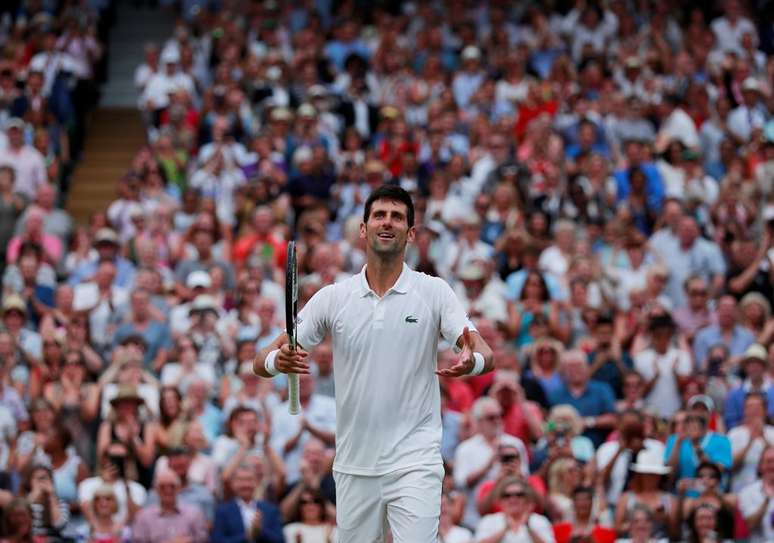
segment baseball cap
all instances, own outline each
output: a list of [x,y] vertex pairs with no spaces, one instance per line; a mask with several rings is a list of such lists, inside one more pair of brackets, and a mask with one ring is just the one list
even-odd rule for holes
[[200,271],[195,271],[189,274],[186,280],[186,288],[192,289],[197,287],[210,288],[212,284],[210,275],[206,271],[198,270]]
[[107,243],[118,244],[118,237],[115,231],[109,228],[101,228],[95,233],[94,244]]

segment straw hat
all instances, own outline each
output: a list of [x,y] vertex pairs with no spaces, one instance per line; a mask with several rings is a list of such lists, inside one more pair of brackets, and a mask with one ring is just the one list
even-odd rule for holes
[[130,401],[140,405],[145,403],[143,398],[139,394],[135,385],[120,384],[116,396],[110,400],[111,405],[115,406],[119,402],[126,401]]

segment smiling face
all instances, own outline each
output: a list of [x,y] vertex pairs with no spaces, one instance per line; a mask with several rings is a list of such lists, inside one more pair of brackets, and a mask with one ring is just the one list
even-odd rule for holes
[[387,257],[402,256],[408,242],[413,242],[415,235],[415,227],[409,226],[406,205],[394,200],[381,199],[373,202],[367,222],[360,225],[360,237],[367,240],[369,250],[378,256]]

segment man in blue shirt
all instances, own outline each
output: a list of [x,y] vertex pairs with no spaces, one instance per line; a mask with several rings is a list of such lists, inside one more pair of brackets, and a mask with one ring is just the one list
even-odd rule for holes
[[741,368],[746,377],[742,385],[730,391],[726,400],[724,418],[727,428],[730,429],[742,423],[744,415],[744,403],[747,396],[751,393],[763,394],[767,399],[768,417],[774,416],[774,381],[766,374],[767,358],[767,352],[765,347],[759,344],[753,344],[747,350],[741,362]]
[[737,357],[743,355],[746,351],[755,341],[753,334],[746,328],[737,323],[737,301],[732,295],[724,295],[718,300],[716,309],[717,323],[703,328],[696,333],[694,341],[694,361],[699,368],[703,367],[710,351],[715,346],[721,344],[727,346],[730,357]]
[[716,465],[723,473],[732,467],[731,445],[727,436],[708,431],[708,422],[706,416],[692,411],[686,418],[684,431],[671,435],[667,440],[665,452],[665,460],[673,470],[677,480],[684,478],[695,478],[698,465],[705,461]]
[[562,357],[560,373],[562,378],[562,384],[550,394],[549,399],[551,406],[566,404],[573,406],[583,418],[585,429],[584,435],[590,438],[597,448],[616,424],[614,392],[607,383],[590,380],[590,368],[587,362],[585,354],[579,350],[572,350],[565,353]]
[[630,171],[635,168],[639,169],[645,174],[647,184],[646,191],[649,208],[659,211],[663,202],[665,191],[662,177],[654,163],[643,161],[644,154],[642,141],[630,140],[625,143],[625,151],[628,167],[619,170],[614,173],[614,177],[617,183],[617,198],[619,202],[623,201],[629,196],[631,189],[629,178]]

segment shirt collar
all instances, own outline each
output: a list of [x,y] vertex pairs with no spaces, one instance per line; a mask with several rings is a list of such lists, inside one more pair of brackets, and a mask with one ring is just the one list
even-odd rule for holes
[[[385,295],[394,292],[400,294],[407,294],[411,281],[411,277],[412,271],[404,261],[403,263],[402,272],[394,285],[389,289]],[[364,297],[370,294],[375,294],[369,285],[366,276],[366,271],[367,265],[364,265],[359,275],[359,286],[360,296]]]
[[[763,382],[760,390],[765,391],[769,389],[774,383],[769,375],[764,375]],[[752,382],[748,377],[743,383],[742,387],[745,392],[749,393],[752,389]]]

